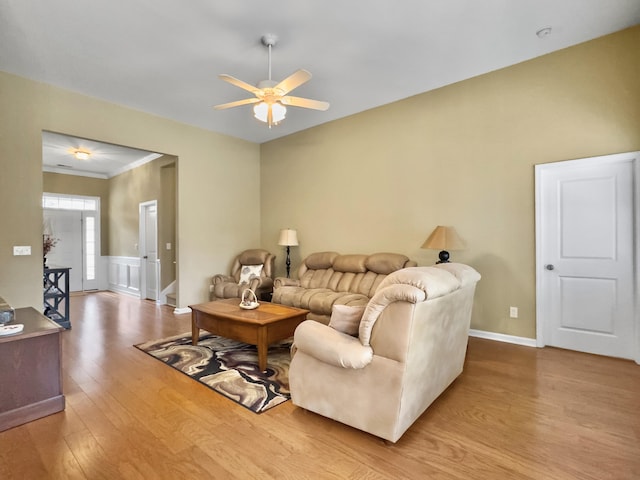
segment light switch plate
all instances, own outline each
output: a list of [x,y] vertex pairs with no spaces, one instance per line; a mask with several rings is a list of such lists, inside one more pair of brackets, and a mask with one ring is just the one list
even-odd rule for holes
[[13,256],[31,255],[31,246],[14,246],[13,249]]

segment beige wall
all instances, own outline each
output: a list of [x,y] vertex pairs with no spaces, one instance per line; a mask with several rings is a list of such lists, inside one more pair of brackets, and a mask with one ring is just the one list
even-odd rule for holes
[[100,197],[101,219],[100,225],[101,233],[100,237],[101,245],[101,255],[105,255],[109,250],[109,189],[108,180],[81,176],[60,174],[48,172],[43,172],[43,191],[50,193]]
[[[484,276],[478,287],[472,328],[525,337],[535,337],[534,164],[622,152],[640,150],[640,26],[540,58],[269,142],[261,146],[262,226],[263,247],[278,253],[277,268],[280,275],[284,270],[284,252],[277,242],[279,228],[297,228],[300,246],[292,249],[292,268],[297,268],[301,258],[317,250],[335,250],[342,253],[402,252],[425,266],[437,261],[437,252],[419,248],[436,225],[454,225],[469,247],[464,251],[452,252],[453,260],[471,264]],[[509,306],[519,306],[520,319],[509,319]]]
[[[161,182],[161,168],[175,162],[175,157],[163,155],[159,158],[109,179],[110,199],[109,215],[113,220],[110,225],[110,246],[109,255],[135,257],[139,255],[138,249],[139,237],[139,203],[155,200],[158,202],[158,225],[166,223],[165,214],[176,217],[163,207],[163,194]],[[159,233],[158,242],[162,241]],[[169,206],[174,209],[175,204]]]
[[[316,250],[334,249],[343,252],[401,251],[424,265],[434,262],[438,253],[418,248],[437,224],[455,225],[469,247],[452,258],[473,265],[482,273],[473,320],[474,328],[527,337],[535,336],[534,207],[534,164],[640,149],[640,26],[609,36],[425,94],[324,125],[259,146],[0,72],[0,277],[0,292],[13,306],[41,306],[41,131],[48,130],[178,156],[178,271],[180,307],[206,299],[208,276],[228,269],[230,260],[238,251],[260,244],[276,253],[279,273],[284,272],[284,252],[276,245],[279,228],[297,228],[301,245],[291,250],[294,269],[302,257]],[[31,257],[13,257],[12,245],[31,245],[34,253]],[[509,305],[520,307],[520,320],[508,320]]]
[[[160,287],[162,291],[172,282],[176,279],[176,270],[175,266],[176,256],[176,225],[177,216],[176,212],[177,208],[176,196],[177,174],[177,164],[174,162],[170,164],[162,166],[160,170],[160,175],[161,193],[159,203],[159,209],[161,213],[158,225],[159,249],[159,257],[161,265],[161,283]],[[171,250],[166,250],[167,243],[171,243]]]
[[[108,254],[114,256],[139,257],[139,203],[156,200],[158,209],[158,253],[161,266],[161,290],[167,287],[175,278],[174,254],[175,250],[176,230],[176,157],[165,155],[159,158],[109,179],[110,204],[109,215],[111,219],[109,230],[110,249]],[[166,250],[166,243],[171,243],[172,249]]]
[[[0,73],[0,222],[0,294],[14,307],[31,306],[42,309],[42,220],[41,197],[43,190],[41,132],[47,130],[146,150],[171,154],[179,157],[178,188],[178,237],[176,241],[179,254],[177,275],[179,283],[178,302],[180,307],[208,299],[208,284],[210,275],[228,269],[230,259],[240,250],[258,245],[260,240],[260,168],[259,147],[254,144],[200,129],[8,74]],[[33,255],[13,257],[11,250],[13,245],[32,245]],[[241,185],[243,194],[237,195]]]

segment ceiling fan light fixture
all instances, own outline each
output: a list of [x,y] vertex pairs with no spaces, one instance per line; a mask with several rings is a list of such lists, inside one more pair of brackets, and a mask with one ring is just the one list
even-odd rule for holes
[[79,160],[88,160],[91,154],[87,151],[78,149],[73,152],[75,158]]
[[276,125],[280,122],[285,119],[286,113],[286,107],[279,102],[275,102],[270,104],[263,101],[264,102],[257,103],[253,108],[255,118],[265,123],[268,123],[269,114],[269,110],[271,110],[272,116],[272,124]]
[[262,44],[268,47],[269,56],[268,61],[268,79],[260,82],[257,87],[226,74],[220,74],[219,78],[235,86],[252,93],[255,97],[226,103],[214,106],[214,109],[219,110],[252,104],[255,118],[271,127],[278,124],[286,118],[286,106],[290,106],[324,111],[329,108],[329,103],[300,97],[288,96],[290,92],[311,79],[311,73],[303,69],[298,70],[280,82],[273,81],[271,77],[271,50],[278,38],[274,35],[264,35],[262,39]]

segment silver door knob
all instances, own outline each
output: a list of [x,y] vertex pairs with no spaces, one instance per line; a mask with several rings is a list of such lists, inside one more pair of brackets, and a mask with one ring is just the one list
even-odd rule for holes
[[545,268],[550,271],[555,269],[553,268],[555,268],[553,264],[547,264],[545,267]]

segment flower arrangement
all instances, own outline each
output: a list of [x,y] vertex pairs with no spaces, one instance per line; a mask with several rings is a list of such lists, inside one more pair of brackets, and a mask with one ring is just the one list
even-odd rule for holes
[[59,241],[59,239],[55,238],[51,235],[47,234],[43,235],[43,256],[46,257],[49,252],[56,246]]

